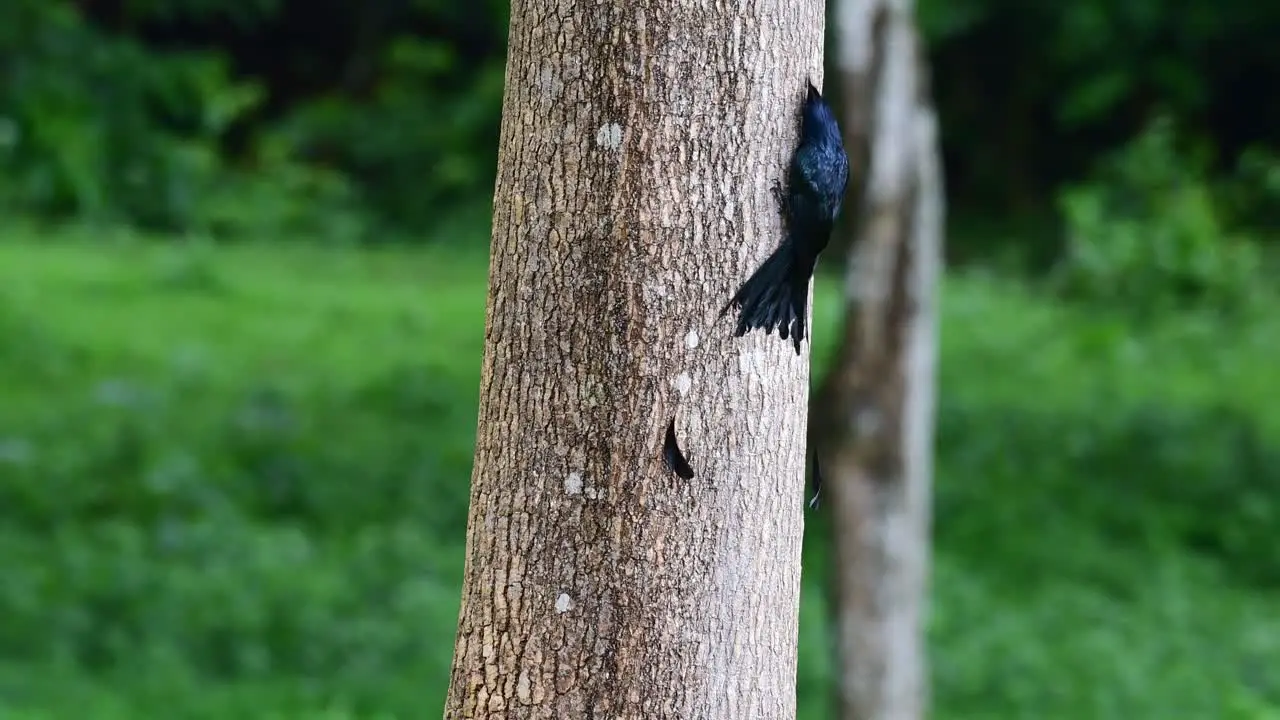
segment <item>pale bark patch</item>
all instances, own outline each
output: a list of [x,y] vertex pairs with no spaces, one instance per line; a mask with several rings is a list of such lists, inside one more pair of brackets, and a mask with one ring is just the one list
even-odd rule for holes
[[600,127],[596,135],[596,143],[603,148],[607,150],[614,151],[618,150],[622,145],[623,135],[623,129],[621,125],[610,122]]
[[687,395],[692,386],[692,380],[688,374],[689,373],[682,372],[673,379],[673,386],[681,396]]

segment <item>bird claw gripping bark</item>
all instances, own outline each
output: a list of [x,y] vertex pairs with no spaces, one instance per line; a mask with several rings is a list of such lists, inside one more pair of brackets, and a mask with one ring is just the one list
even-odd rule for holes
[[789,205],[787,196],[785,190],[781,181],[775,179],[771,185],[771,193],[780,211],[785,219],[788,213]]

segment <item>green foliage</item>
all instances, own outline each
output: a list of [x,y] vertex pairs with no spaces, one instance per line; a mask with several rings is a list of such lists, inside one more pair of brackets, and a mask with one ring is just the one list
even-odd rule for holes
[[1041,304],[1034,295],[987,284],[956,284],[949,293],[938,434],[939,484],[935,508],[939,563],[933,632],[940,701],[952,717],[1266,717],[1239,708],[1280,710],[1280,685],[1260,670],[1280,654],[1280,627],[1273,609],[1280,590],[1280,562],[1267,539],[1280,508],[1280,416],[1267,405],[1280,387],[1264,358],[1280,350],[1280,337],[1266,324],[1223,323],[1210,313],[1163,319],[1137,335],[1086,309],[1062,310]]
[[[15,69],[12,81],[0,85],[0,207],[51,217],[73,216],[100,222],[124,222],[150,228],[246,235],[306,234],[319,237],[335,227],[349,237],[356,229],[343,211],[351,193],[345,178],[316,168],[306,168],[289,157],[264,147],[252,172],[235,169],[224,156],[221,146],[236,126],[259,108],[265,98],[262,84],[234,78],[225,55],[212,51],[160,51],[129,37],[95,27],[68,3],[21,0],[0,5],[0,62]],[[251,3],[230,6],[180,3],[169,11],[199,17],[227,12],[245,20],[271,8],[271,4]],[[160,8],[141,3],[138,19],[168,14]],[[321,222],[316,206],[327,208]]]
[[[0,373],[8,380],[0,415],[0,549],[7,561],[0,593],[0,715],[17,718],[414,718],[442,704],[457,608],[484,313],[485,261],[457,249],[353,251],[274,246],[149,245],[93,232],[74,243],[0,243]],[[968,277],[948,283],[944,304],[932,637],[934,695],[938,718],[1271,718],[1280,708],[1280,685],[1267,669],[1280,664],[1280,569],[1269,536],[1280,511],[1280,421],[1274,365],[1280,346],[1274,324],[1226,323],[1194,310],[1141,332],[1085,309],[1062,308],[1010,285]],[[821,717],[830,699],[832,669],[822,581],[827,553],[822,512],[807,522],[800,681],[802,717]],[[835,282],[818,292],[815,338],[831,341],[835,317]]]
[[[443,214],[457,205],[486,204],[493,187],[508,7],[495,0],[461,5],[437,0],[381,0],[317,5],[279,0],[139,0],[102,4],[81,0],[10,0],[0,5],[0,207],[9,212],[100,221],[231,238],[295,235],[367,240],[437,230]],[[952,207],[966,213],[1044,218],[1061,183],[1084,173],[1091,158],[1135,135],[1151,112],[1166,109],[1195,140],[1210,141],[1220,155],[1207,180],[1229,172],[1247,147],[1262,153],[1280,147],[1280,101],[1271,92],[1280,63],[1273,39],[1280,30],[1280,5],[1239,0],[1189,0],[1170,13],[1156,0],[1035,4],[1005,0],[923,1],[919,10],[938,80],[931,85],[942,115]],[[965,238],[958,249],[963,257],[1001,253],[1003,248]],[[1248,216],[1250,224],[1274,226],[1274,213]]]
[[18,64],[17,81],[0,89],[0,105],[8,125],[3,190],[8,202],[47,211],[64,209],[91,216],[127,207],[158,187],[165,191],[179,169],[169,167],[162,146],[173,139],[150,136],[155,127],[143,108],[149,101],[178,96],[198,83],[217,82],[218,65],[147,57],[135,44],[102,36],[85,26],[78,14],[67,5],[22,0],[5,4],[0,21],[7,34],[2,43],[5,64]]
[[[260,74],[244,73],[245,55],[270,39],[269,32],[294,22],[291,6],[275,1],[152,0],[126,4],[115,17],[100,9],[94,16],[68,0],[18,0],[0,5],[0,64],[14,71],[0,87],[0,207],[40,216],[124,223],[151,229],[205,233],[220,237],[272,237],[369,238],[373,214],[404,229],[435,225],[445,202],[469,199],[491,184],[502,80],[500,55],[490,55],[473,74],[452,40],[416,37],[413,26],[388,32],[382,14],[410,11],[429,21],[444,11],[427,3],[396,11],[389,2],[349,10],[315,35],[358,27],[367,34],[350,40],[351,59],[333,71],[320,92],[285,97],[299,79],[288,75],[292,66],[310,67],[316,51],[302,39],[285,46],[280,65],[262,68]],[[215,34],[214,43],[159,43],[147,38],[175,32]]]
[[1262,284],[1258,246],[1229,234],[1201,165],[1185,159],[1178,151],[1173,126],[1163,118],[1105,162],[1096,180],[1063,190],[1060,201],[1067,228],[1067,251],[1056,276],[1059,289],[1068,297],[1098,302],[1117,310],[1148,318],[1198,305],[1233,313],[1251,306]]
[[[974,277],[950,282],[945,292],[934,514],[935,570],[931,585],[931,665],[936,718],[1266,718],[1280,711],[1280,685],[1264,670],[1280,659],[1280,562],[1270,541],[1280,504],[1280,415],[1270,406],[1280,387],[1267,358],[1280,351],[1275,324],[1225,323],[1205,312],[1150,323],[1141,333],[1085,308],[1060,308],[1031,292]],[[807,542],[805,570],[826,564],[823,541]],[[806,673],[829,672],[827,665],[802,655]],[[827,705],[821,695],[801,698],[817,715]],[[819,317],[829,317],[829,304],[819,302]],[[819,323],[814,338],[832,336]]]
[[[22,694],[3,693],[5,717],[25,707],[71,718],[110,699],[121,717],[268,717],[310,717],[327,707],[337,717],[375,717],[374,708],[412,718],[420,707],[442,703],[438,682],[423,697],[421,678],[446,678],[457,602],[476,391],[473,365],[452,358],[477,356],[483,307],[429,303],[426,284],[448,293],[454,260],[383,255],[335,257],[308,252],[241,255],[232,261],[201,246],[149,251],[126,245],[116,248],[111,261],[77,248],[6,247],[0,260],[0,367],[11,380],[0,416],[0,500],[7,517],[0,543],[8,562],[0,599],[0,639],[9,667],[0,667],[0,684],[24,687]],[[94,680],[76,687],[81,703],[60,702],[61,684],[32,682],[23,667],[47,668],[37,673]],[[125,682],[126,698],[105,688]]]
[[469,198],[491,187],[496,157],[497,130],[503,86],[503,66],[493,59],[468,77],[468,90],[445,101],[424,89],[439,85],[455,72],[458,60],[450,45],[404,36],[391,41],[383,51],[378,73],[385,78],[366,101],[357,104],[340,95],[324,97],[300,106],[277,131],[298,156],[324,156],[351,172],[365,192],[364,199],[382,215],[413,227],[437,227],[446,202]]
[[[1280,143],[1280,100],[1265,91],[1276,82],[1280,61],[1273,38],[1280,29],[1280,5],[1242,0],[1185,0],[1173,11],[1161,0],[1133,0],[1121,3],[1092,0],[1069,3],[1029,3],[1010,0],[920,0],[919,17],[929,45],[935,82],[931,86],[939,107],[947,157],[950,205],[960,212],[999,216],[1020,213],[1048,216],[1061,185],[1087,174],[1094,159],[1139,133],[1154,113],[1169,112],[1190,139],[1211,144],[1218,154],[1209,179],[1228,172],[1244,148],[1254,145],[1275,149]],[[988,240],[963,239],[988,253],[1002,249]]]
[[1280,239],[1280,155],[1264,147],[1254,146],[1241,153],[1234,175],[1223,182],[1219,189],[1219,201],[1233,217],[1252,228],[1256,228],[1264,238],[1272,241]]

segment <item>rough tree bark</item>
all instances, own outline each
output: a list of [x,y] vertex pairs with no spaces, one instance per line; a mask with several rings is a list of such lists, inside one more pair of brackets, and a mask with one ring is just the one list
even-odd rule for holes
[[845,336],[832,371],[825,380],[818,422],[827,428],[823,470],[831,489],[836,568],[835,609],[841,670],[839,704],[845,720],[917,720],[927,714],[928,690],[923,632],[929,551],[937,330],[935,296],[942,263],[944,196],[936,117],[929,96],[926,61],[915,24],[913,0],[840,0],[837,8],[838,64],[843,92],[846,141],[862,198],[847,270]]
[[[794,718],[808,362],[775,336],[731,337],[732,320],[713,323],[717,311],[781,238],[779,211],[769,191],[798,139],[798,110],[808,76],[820,81],[824,4],[816,0],[546,2],[514,0],[512,10],[493,226],[485,348],[462,602],[445,718]],[[662,459],[664,432],[674,416],[679,440],[697,475],[686,481],[669,472]]]

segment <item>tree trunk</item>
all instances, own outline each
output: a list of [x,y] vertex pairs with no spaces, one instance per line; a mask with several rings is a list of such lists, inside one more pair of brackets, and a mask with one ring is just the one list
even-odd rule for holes
[[831,453],[823,469],[831,486],[836,567],[835,612],[842,669],[839,690],[841,716],[847,720],[920,720],[928,710],[928,691],[923,624],[929,559],[930,508],[937,343],[936,290],[941,269],[944,203],[936,118],[929,99],[926,62],[915,25],[911,0],[840,0],[838,19],[840,77],[845,89],[846,141],[851,157],[866,158],[866,172],[856,236],[847,270],[845,336],[836,364],[825,382],[821,422],[830,429]]
[[[781,238],[781,217],[770,191],[798,140],[798,114],[807,76],[821,77],[822,3],[763,0],[746,4],[667,2],[545,3],[514,0],[512,13],[494,213],[485,349],[462,602],[445,718],[793,718],[809,361],[773,335],[732,339],[730,318],[714,323],[717,312]],[[664,433],[674,416],[678,440],[697,475],[683,480],[663,465]]]

